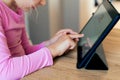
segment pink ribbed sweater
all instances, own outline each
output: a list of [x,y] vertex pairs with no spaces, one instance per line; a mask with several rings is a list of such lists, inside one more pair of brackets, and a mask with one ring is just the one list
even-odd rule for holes
[[29,40],[27,37],[25,29],[25,25],[23,11],[20,9],[19,8],[17,13],[12,10],[8,7],[0,0],[0,80],[18,80],[28,74],[42,68],[46,66],[49,66],[53,64],[53,60],[50,52],[49,49],[44,46],[44,44],[45,42],[42,43],[37,45],[30,45]]

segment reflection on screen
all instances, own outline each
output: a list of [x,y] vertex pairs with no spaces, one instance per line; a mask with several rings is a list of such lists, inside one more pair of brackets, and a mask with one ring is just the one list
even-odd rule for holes
[[78,44],[78,45],[82,47],[82,57],[86,56],[85,55],[90,49],[96,41],[100,36],[102,33],[106,28],[112,20],[108,13],[102,4],[97,11],[91,19],[87,24],[84,29],[83,29],[81,33],[83,33],[85,36],[82,38],[80,40]]

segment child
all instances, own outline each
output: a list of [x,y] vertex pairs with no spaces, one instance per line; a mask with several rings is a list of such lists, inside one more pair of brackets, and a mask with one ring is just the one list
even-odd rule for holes
[[23,11],[28,11],[32,8],[34,9],[36,6],[41,5],[43,5],[42,6],[46,4],[45,0],[0,0],[0,79],[3,80],[17,80],[35,71],[44,67],[53,65],[53,58],[55,58],[57,56],[61,56],[65,51],[69,50],[74,49],[75,46],[79,38],[84,36],[82,34],[78,34],[75,32],[69,29],[64,29],[59,31],[54,37],[47,41],[45,41],[37,45],[31,45],[30,46],[29,41],[26,35],[25,25],[24,20]]

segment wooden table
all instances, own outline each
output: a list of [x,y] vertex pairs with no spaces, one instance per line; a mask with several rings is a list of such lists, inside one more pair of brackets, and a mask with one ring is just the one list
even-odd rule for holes
[[75,50],[64,56],[58,58],[54,60],[54,65],[50,67],[47,67],[43,69],[37,71],[23,78],[22,80],[120,80],[120,29],[113,29],[103,42],[103,46],[105,51],[106,58],[108,63],[109,69],[108,71],[91,70],[79,69],[76,68],[76,63],[77,61],[76,56],[77,58],[77,54],[76,50]]

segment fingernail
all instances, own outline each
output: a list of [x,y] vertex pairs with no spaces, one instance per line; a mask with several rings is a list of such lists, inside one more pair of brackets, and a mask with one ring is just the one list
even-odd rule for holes
[[81,34],[82,38],[84,35],[85,34]]

